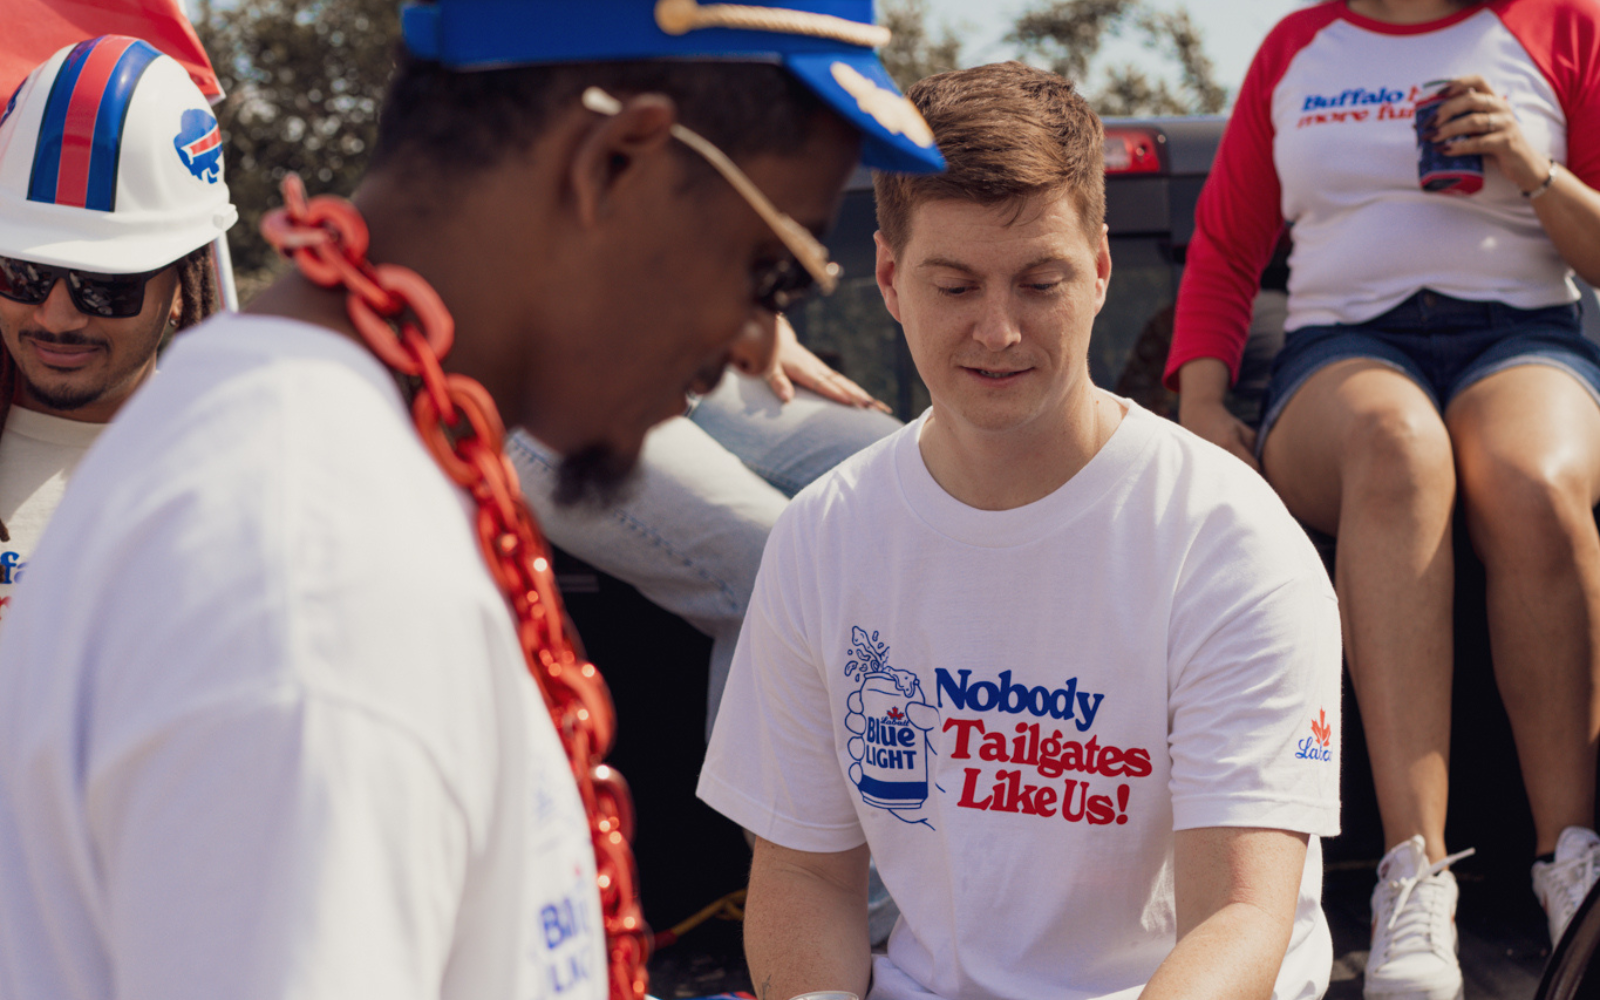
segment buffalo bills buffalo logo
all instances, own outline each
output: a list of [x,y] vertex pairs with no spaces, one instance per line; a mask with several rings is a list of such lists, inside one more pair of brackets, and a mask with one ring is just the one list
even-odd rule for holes
[[174,145],[183,164],[196,178],[214,184],[220,179],[222,150],[220,132],[216,118],[207,111],[190,108],[183,113],[180,131],[174,140]]

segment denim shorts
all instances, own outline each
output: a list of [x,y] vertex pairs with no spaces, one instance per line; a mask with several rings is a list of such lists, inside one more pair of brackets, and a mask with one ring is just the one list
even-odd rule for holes
[[1600,347],[1583,337],[1577,303],[1523,310],[1497,302],[1466,301],[1423,289],[1382,315],[1361,323],[1301,327],[1288,333],[1273,366],[1263,401],[1256,448],[1258,459],[1267,435],[1291,398],[1313,374],[1330,364],[1352,358],[1368,358],[1387,365],[1406,375],[1429,396],[1440,413],[1464,389],[1488,376],[1519,365],[1541,364],[1562,369],[1576,378],[1600,405]]

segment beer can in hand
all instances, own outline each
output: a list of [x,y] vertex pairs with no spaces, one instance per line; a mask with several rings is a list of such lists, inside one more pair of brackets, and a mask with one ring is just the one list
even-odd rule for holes
[[1418,157],[1418,184],[1424,191],[1458,195],[1469,195],[1481,189],[1484,181],[1484,162],[1481,154],[1452,156],[1445,153],[1440,146],[1426,137],[1434,129],[1439,108],[1446,100],[1445,93],[1451,81],[1431,81],[1423,86],[1433,91],[1416,102],[1414,120]]

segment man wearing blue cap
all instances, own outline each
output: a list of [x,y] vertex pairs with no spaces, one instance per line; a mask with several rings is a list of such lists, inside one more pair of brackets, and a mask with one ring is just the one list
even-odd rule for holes
[[[871,49],[883,41],[867,0],[790,0],[763,8],[664,0],[445,0],[405,11],[405,55],[385,107],[372,170],[354,198],[360,214],[297,206],[278,235],[287,246],[325,246],[335,225],[347,255],[378,267],[288,275],[241,316],[216,320],[186,336],[85,461],[35,555],[27,592],[0,642],[0,988],[6,998],[599,998],[607,993],[605,934],[631,929],[601,912],[629,890],[627,865],[615,865],[620,822],[588,823],[606,796],[579,798],[563,739],[588,789],[609,787],[572,748],[576,730],[606,743],[587,701],[565,704],[557,733],[523,656],[562,650],[547,583],[527,529],[483,532],[510,508],[503,461],[481,447],[494,426],[459,375],[481,381],[502,413],[563,453],[571,494],[607,488],[631,463],[647,430],[715,382],[725,364],[766,368],[777,311],[838,276],[817,240],[858,157],[882,169],[935,171],[942,163],[923,121],[894,91]],[[362,343],[341,287],[372,279],[405,287],[426,337],[401,341],[420,377],[398,380]],[[443,448],[474,459],[447,478],[419,440],[405,403],[414,392],[417,408],[471,405]],[[421,361],[450,339],[444,311],[455,318],[450,379]],[[620,950],[609,958],[620,996],[637,989]],[[566,660],[539,661],[546,682]]]

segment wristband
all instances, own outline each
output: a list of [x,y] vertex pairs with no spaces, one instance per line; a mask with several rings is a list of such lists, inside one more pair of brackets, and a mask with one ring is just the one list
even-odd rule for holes
[[1538,198],[1550,189],[1560,168],[1558,163],[1552,159],[1548,175],[1542,183],[1533,189],[1521,192],[1522,196],[1530,202]]

